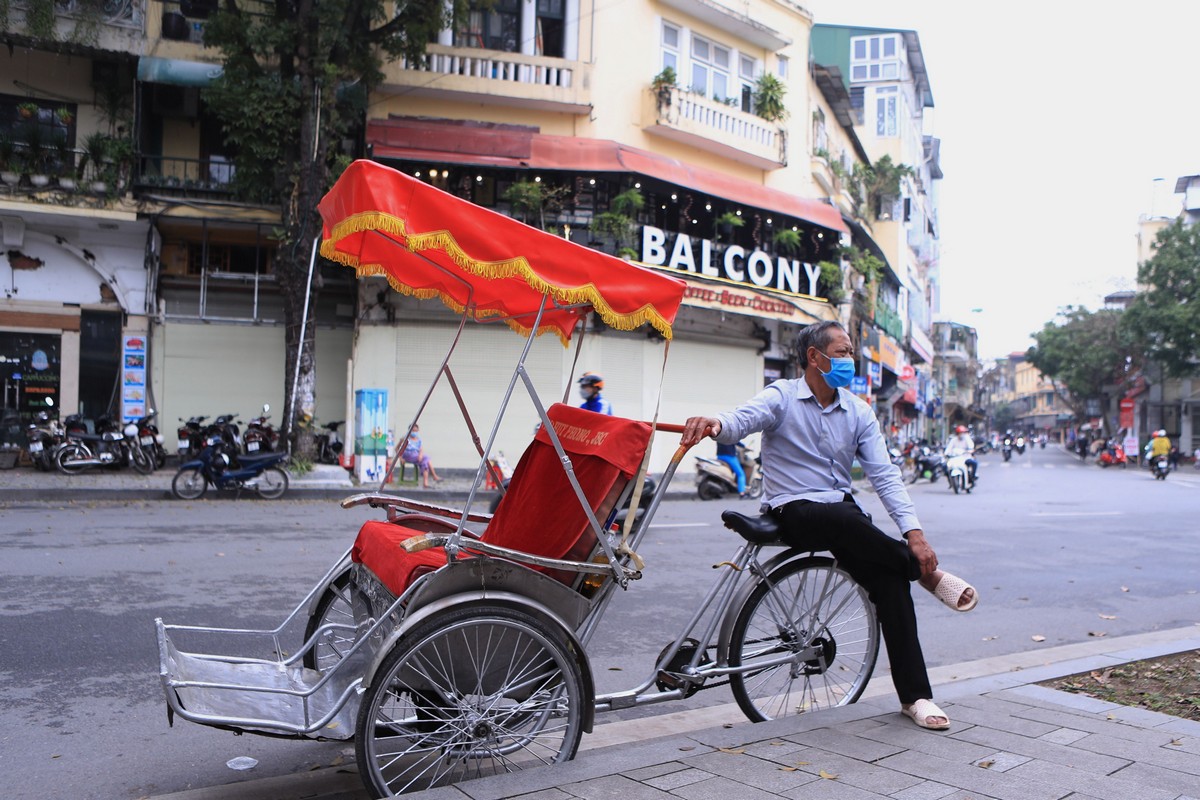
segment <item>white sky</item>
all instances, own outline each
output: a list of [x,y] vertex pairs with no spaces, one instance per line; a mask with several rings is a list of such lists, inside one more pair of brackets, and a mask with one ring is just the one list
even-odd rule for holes
[[934,98],[932,134],[942,139],[941,228],[942,316],[978,328],[980,356],[991,359],[1031,346],[1031,337],[1067,303],[1098,309],[1106,293],[1135,288],[1137,219],[1140,214],[1176,214],[1182,198],[1172,193],[1177,177],[1200,173],[1200,118],[1194,93],[1200,62],[1200,3],[1196,0],[1149,0],[1128,4],[1019,0],[997,5],[957,1],[800,0],[819,23],[873,26],[917,30]]

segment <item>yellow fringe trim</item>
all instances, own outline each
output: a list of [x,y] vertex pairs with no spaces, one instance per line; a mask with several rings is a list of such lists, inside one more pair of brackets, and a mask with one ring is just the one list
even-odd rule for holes
[[[362,264],[358,257],[335,249],[337,242],[350,235],[367,231],[379,231],[404,238],[404,244],[412,253],[433,249],[444,251],[454,263],[465,271],[490,280],[519,277],[531,288],[564,304],[589,304],[607,324],[617,330],[633,330],[648,322],[667,339],[672,339],[672,327],[649,302],[631,313],[618,313],[607,303],[598,289],[591,283],[575,288],[561,287],[542,279],[523,256],[497,262],[482,261],[470,257],[447,230],[408,235],[404,220],[382,212],[364,212],[347,218],[333,227],[329,237],[322,241],[319,252],[324,257],[355,269],[359,278],[368,275],[384,275],[392,287],[403,294],[424,299],[438,297],[448,307],[461,314],[466,310],[446,294],[433,289],[414,289],[392,276],[382,264]],[[554,332],[566,347],[569,338],[553,326],[543,326],[536,332],[509,318],[505,322],[511,329],[524,336]],[[501,313],[490,309],[476,309],[471,312],[474,318],[497,316]]]

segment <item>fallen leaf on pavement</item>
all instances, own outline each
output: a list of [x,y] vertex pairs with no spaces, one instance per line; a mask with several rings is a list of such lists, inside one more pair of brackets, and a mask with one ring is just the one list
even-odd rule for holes
[[818,774],[821,778],[829,780],[836,780],[839,776],[836,774],[830,773],[824,770],[820,770]]
[[744,748],[735,749],[731,748],[716,748],[721,752],[731,754],[743,754],[746,752]]
[[995,764],[995,760],[986,760],[977,763],[977,767],[978,766],[985,769],[989,769]]
[[777,769],[781,771],[793,772],[798,770],[798,768],[794,767],[781,766]]

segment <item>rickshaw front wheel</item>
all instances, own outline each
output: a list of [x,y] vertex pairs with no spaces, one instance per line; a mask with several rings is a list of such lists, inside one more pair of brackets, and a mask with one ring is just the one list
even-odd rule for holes
[[[729,641],[729,666],[745,666],[747,671],[731,674],[731,690],[739,706],[751,721],[759,722],[855,702],[861,696],[873,672],[879,649],[879,628],[874,606],[863,589],[828,556],[812,556],[788,561],[776,569],[752,591],[736,617]],[[772,664],[791,652],[795,658]]]
[[356,730],[357,759],[361,777],[374,798],[392,796],[476,778],[570,760],[577,751],[583,729],[585,694],[581,669],[564,634],[522,610],[501,606],[484,605],[452,608],[431,617],[402,638],[387,655],[362,698]]

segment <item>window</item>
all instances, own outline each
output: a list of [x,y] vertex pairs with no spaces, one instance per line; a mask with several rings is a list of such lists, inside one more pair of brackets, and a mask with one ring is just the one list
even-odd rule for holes
[[829,145],[828,140],[828,132],[826,126],[826,117],[824,111],[818,107],[813,113],[813,136],[812,140],[814,153],[818,151],[824,151],[828,154]]
[[747,113],[753,113],[753,99],[755,91],[757,67],[756,59],[746,55],[739,55],[740,109]]
[[777,57],[777,75],[780,79],[785,81],[788,79],[789,59],[787,56],[779,55]]
[[496,0],[485,8],[474,5],[468,10],[464,26],[455,32],[454,42],[455,46],[488,49],[506,52],[520,52],[520,12],[522,4],[521,0]]
[[565,23],[565,0],[536,0],[536,31],[535,54],[559,58],[564,57]]
[[671,24],[664,22],[662,28],[662,68],[670,68],[679,74],[679,53],[681,37],[681,32],[679,28]]
[[902,53],[899,33],[851,38],[851,82],[887,80],[896,80],[900,78]]
[[897,135],[898,129],[898,104],[899,100],[897,86],[880,87],[875,90],[876,104],[876,136],[883,137],[893,137]]
[[729,97],[729,76],[731,53],[729,49],[698,36],[693,36],[691,51],[692,59],[690,88],[694,91],[724,103]]

